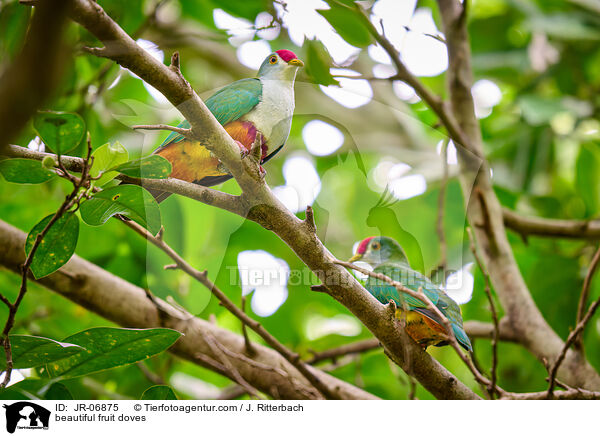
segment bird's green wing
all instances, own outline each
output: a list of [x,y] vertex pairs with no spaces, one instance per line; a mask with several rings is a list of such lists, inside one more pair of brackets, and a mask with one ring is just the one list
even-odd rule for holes
[[468,351],[472,351],[472,345],[463,327],[463,321],[459,305],[444,292],[441,294],[437,304],[436,305],[440,310],[448,319],[451,323],[454,334],[458,342]]
[[[253,78],[248,79],[243,79],[232,83],[219,90],[204,102],[221,125],[225,125],[238,119],[250,111],[259,103],[262,96],[262,85],[259,79]],[[185,138],[179,134],[175,132],[170,134],[159,148],[175,143],[179,142]],[[191,127],[186,119],[177,127],[184,128]]]
[[[468,350],[472,349],[470,341],[463,328],[462,316],[458,304],[441,289],[423,275],[402,264],[383,264],[374,269],[374,272],[382,273],[417,293],[420,287],[429,300],[447,317],[451,324],[458,342]],[[377,278],[369,277],[365,286],[379,301],[386,304],[392,299],[400,309],[405,307],[409,310],[417,311],[441,324],[439,317],[427,307],[425,303],[418,299],[405,293],[400,292],[394,287]]]
[[[437,304],[442,291],[436,286],[425,276],[405,265],[401,264],[382,264],[373,271],[384,274],[392,279],[401,283],[408,288],[416,292],[421,288],[426,296],[431,300],[433,304]],[[401,293],[394,287],[382,280],[370,277],[366,284],[366,288],[381,302],[385,304],[392,300],[394,300],[398,307],[402,307],[406,304],[409,310],[419,307],[426,307],[425,303],[418,299],[405,293]]]

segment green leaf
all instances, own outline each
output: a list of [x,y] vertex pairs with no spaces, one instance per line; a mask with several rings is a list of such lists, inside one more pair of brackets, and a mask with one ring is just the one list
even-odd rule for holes
[[103,224],[111,217],[117,214],[124,215],[146,228],[154,235],[160,230],[161,224],[160,208],[150,193],[141,187],[134,185],[120,185],[96,193],[92,198],[81,204],[80,211],[83,221],[92,226],[98,226]]
[[[36,279],[39,279],[57,270],[62,266],[70,259],[74,252],[76,247],[79,233],[79,218],[73,213],[65,213],[52,225],[39,245],[34,255],[30,268]],[[51,214],[44,218],[34,226],[27,236],[25,248],[26,254],[29,255],[38,234],[41,233],[51,219],[55,215]]]
[[326,10],[317,10],[317,12],[325,18],[343,39],[353,46],[360,47],[366,47],[372,43],[373,39],[357,14],[357,12],[349,7],[342,6],[330,1],[329,4],[332,9]]
[[128,152],[123,145],[117,141],[113,144],[107,143],[97,148],[92,154],[93,160],[93,164],[90,173],[92,177],[98,177],[99,173],[103,173],[101,177],[94,182],[97,186],[102,186],[118,175],[118,172],[108,170],[111,168],[119,165],[127,161],[129,157]]
[[168,386],[161,385],[157,385],[149,388],[142,394],[141,400],[178,400],[178,399],[172,389]]
[[172,166],[170,162],[162,156],[156,155],[151,155],[142,158],[133,160],[111,168],[111,170],[117,171],[130,177],[154,179],[165,179],[171,174]]
[[33,125],[38,134],[46,146],[58,154],[64,154],[72,150],[79,145],[85,134],[85,122],[77,113],[55,112],[39,112],[33,121]]
[[74,398],[68,388],[61,383],[53,383],[50,387],[44,396],[44,399],[49,400],[73,400]]
[[317,84],[321,84],[326,86],[331,85],[339,85],[338,81],[334,79],[330,72],[330,68],[332,63],[330,56],[323,44],[315,39],[311,41],[305,41],[305,45],[307,48],[306,70],[308,75],[312,78],[313,82]]
[[34,160],[14,158],[16,159],[7,159],[0,162],[0,172],[8,182],[16,183],[35,184],[43,183],[54,177],[56,175],[42,166],[42,162]]
[[[35,336],[23,335],[10,335],[10,341],[14,368],[31,368],[44,365],[54,361],[59,360],[82,351],[80,346],[70,343],[63,343],[47,338]],[[3,352],[0,356],[0,370],[6,369],[6,358]]]
[[74,343],[84,347],[86,351],[52,363],[47,366],[49,374],[53,377],[59,377],[71,378],[101,371],[112,368],[137,362],[168,349],[182,334],[172,329],[161,328],[149,329],[129,329],[101,327],[87,330],[77,333],[65,339],[66,342]]

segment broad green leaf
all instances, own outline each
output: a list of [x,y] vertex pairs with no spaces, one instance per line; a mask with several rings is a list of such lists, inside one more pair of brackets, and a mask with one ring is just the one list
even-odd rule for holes
[[329,1],[331,9],[327,10],[317,10],[331,25],[343,39],[353,46],[360,47],[366,47],[374,41],[355,10],[348,6],[341,6],[335,2]]
[[35,184],[43,183],[55,176],[55,174],[42,166],[42,162],[34,160],[17,158],[15,159],[6,159],[0,162],[0,172],[8,182],[16,183]]
[[158,386],[153,386],[147,389],[142,395],[141,400],[178,400],[178,399],[172,389],[168,386],[160,385],[156,385]]
[[93,157],[93,164],[90,173],[92,177],[98,177],[99,173],[103,173],[101,177],[94,182],[97,186],[102,186],[118,175],[118,172],[108,170],[114,167],[128,161],[128,152],[123,145],[116,141],[114,144],[106,143],[95,150],[92,155]]
[[[30,268],[36,279],[39,279],[57,270],[62,266],[70,259],[74,252],[76,247],[79,233],[79,218],[73,213],[65,213],[52,225],[39,245],[34,255]],[[54,215],[52,214],[44,218],[32,228],[27,237],[25,248],[27,256],[32,248],[36,238],[43,230]]]
[[111,170],[117,171],[130,177],[154,179],[163,179],[168,178],[172,170],[172,166],[170,162],[162,156],[156,155],[152,155],[133,160],[111,168]]
[[117,214],[125,216],[136,222],[146,228],[154,235],[160,230],[161,222],[160,210],[158,205],[150,193],[141,187],[134,185],[121,185],[97,192],[92,198],[82,203],[80,209],[81,216],[84,222],[93,226],[98,226],[103,224],[111,217]]
[[316,40],[305,41],[305,45],[307,48],[306,70],[316,84],[321,84],[326,86],[331,85],[340,85],[333,77],[330,72],[330,68],[332,63],[331,58],[329,54],[322,43]]
[[44,399],[49,400],[74,400],[73,396],[66,386],[61,383],[53,383],[50,387],[44,396]]
[[86,351],[52,363],[47,366],[49,374],[53,377],[59,377],[71,378],[137,362],[168,349],[182,334],[174,330],[164,328],[146,329],[129,329],[101,327],[87,330],[77,333],[65,339],[66,342],[75,343],[85,348]]
[[44,389],[48,384],[48,380],[36,378],[27,378],[13,385],[12,385],[6,389],[0,389],[0,400],[37,400],[42,399],[43,395],[39,393],[44,391]]
[[77,113],[55,112],[39,112],[33,121],[33,125],[38,134],[47,147],[58,154],[64,154],[72,150],[79,145],[85,134],[85,122]]
[[[31,368],[44,365],[54,361],[59,360],[82,351],[81,347],[77,345],[69,343],[63,343],[47,338],[35,336],[23,335],[11,335],[10,339],[13,363],[14,368]],[[6,358],[3,352],[0,355],[0,369],[4,370],[6,367]]]

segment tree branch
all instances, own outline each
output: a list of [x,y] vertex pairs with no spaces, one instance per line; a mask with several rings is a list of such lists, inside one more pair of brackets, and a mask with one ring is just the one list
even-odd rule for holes
[[[245,350],[244,338],[174,307],[156,297],[151,302],[144,290],[122,279],[75,255],[68,263],[56,272],[36,282],[107,319],[125,327],[146,328],[161,326],[172,328],[184,334],[170,350],[174,354],[211,369],[215,369],[197,356],[201,353],[218,362],[218,358],[204,340],[203,336],[207,331],[226,348],[238,355],[243,355]],[[275,351],[267,347],[254,343],[256,354],[252,359],[228,356],[230,361],[246,381],[258,390],[283,399],[314,399],[319,395],[299,372]],[[21,231],[0,220],[0,265],[18,274],[24,259],[24,245],[26,235]],[[376,399],[372,394],[311,367],[313,373],[345,399]]]
[[[398,292],[405,293],[425,303],[428,309],[435,313],[442,323],[448,340],[448,342],[467,366],[474,376],[476,381],[482,385],[487,390],[492,389],[492,382],[486,378],[481,373],[469,358],[463,353],[457,340],[449,320],[441,311],[424,293],[421,287],[418,292],[416,292],[397,281],[384,274],[368,270],[357,266],[351,263],[336,260],[335,263],[354,270],[366,275],[383,281],[396,288]],[[387,306],[389,316],[393,321],[397,315],[396,304],[394,300],[390,300]],[[499,387],[494,386],[494,391],[503,392]],[[404,318],[406,315],[406,308],[402,311]],[[404,325],[406,320],[402,320]]]
[[[594,255],[584,281],[578,304],[576,319],[576,325],[581,322],[585,315],[585,308],[589,296],[591,285],[592,280],[600,262],[600,245]],[[581,334],[575,342],[575,344],[580,351],[583,351],[583,339]]]
[[[502,209],[492,186],[488,163],[483,157],[483,144],[479,123],[475,115],[471,88],[473,84],[470,47],[463,6],[460,2],[453,0],[438,0],[448,52],[449,66],[446,75],[452,111],[462,131],[469,139],[462,144],[473,154],[482,158],[480,167],[475,169],[470,162],[465,162],[463,153],[458,156],[462,171],[460,179],[466,200],[467,218],[474,230],[476,243],[493,285],[503,306],[507,319],[520,342],[541,361],[555,361],[564,345],[560,338],[546,322],[532,298],[518,267],[504,228]],[[565,364],[558,375],[570,385],[595,390],[600,389],[600,376],[589,363],[570,352],[565,359]],[[470,197],[471,188],[476,195]],[[455,127],[446,125],[448,129]]]
[[478,266],[484,277],[484,290],[489,302],[493,325],[493,333],[491,342],[492,350],[491,384],[489,391],[490,395],[493,399],[493,395],[497,393],[496,389],[497,381],[497,371],[498,359],[497,346],[500,334],[499,331],[499,321],[493,298],[491,292],[488,274],[484,267],[476,248],[471,228],[469,227],[467,231],[469,238],[471,250]]
[[311,351],[313,357],[306,362],[312,365],[327,360],[331,360],[335,362],[338,357],[349,355],[363,353],[380,347],[381,346],[377,338],[372,338],[344,345],[327,350],[316,352],[318,351]]
[[[179,268],[186,273],[209,289],[224,307],[246,325],[256,332],[263,340],[279,353],[291,364],[327,399],[340,399],[338,394],[329,389],[329,387],[322,382],[300,358],[298,354],[293,352],[283,345],[258,322],[248,316],[243,310],[239,308],[209,279],[206,271],[202,272],[195,269],[180,256],[159,236],[155,237],[144,228],[132,221],[126,220],[125,223],[166,254],[173,259]],[[238,376],[233,379],[239,383]]]
[[404,333],[397,325],[388,323],[384,315],[384,309],[356,280],[349,272],[331,262],[333,258],[315,234],[284,206],[271,192],[260,175],[258,165],[251,159],[241,159],[238,147],[187,83],[174,71],[156,60],[137,45],[102,9],[98,4],[87,0],[70,0],[72,18],[102,41],[107,50],[104,54],[126,67],[163,93],[177,108],[190,123],[192,132],[227,167],[242,189],[242,198],[247,202],[249,209],[248,218],[277,234],[326,285],[329,294],[355,314],[382,343],[388,353],[398,365],[411,374],[437,398],[479,398],[474,393],[414,343],[405,346],[402,340]]
[[[3,297],[3,301],[8,307],[8,314],[6,322],[1,335],[1,340],[6,356],[6,370],[4,380],[0,384],[0,388],[5,388],[10,381],[11,373],[13,368],[12,351],[9,335],[14,325],[17,312],[24,297],[27,292],[28,277],[34,257],[44,238],[55,223],[74,206],[78,207],[82,197],[83,199],[86,192],[81,190],[89,187],[90,176],[89,171],[91,164],[92,147],[88,134],[87,145],[87,155],[84,162],[81,178],[73,182],[73,188],[42,230],[37,234],[33,243],[21,268],[21,286],[15,302],[11,303]],[[61,157],[58,157],[58,165],[62,167]]]
[[131,126],[132,129],[137,130],[166,130],[174,132],[179,134],[185,137],[191,139],[195,139],[191,135],[191,129],[186,129],[178,127],[162,124],[156,125],[135,125]]
[[536,217],[527,217],[505,208],[502,209],[504,223],[506,227],[518,233],[525,238],[530,235],[544,237],[587,239],[595,240],[600,239],[600,220],[572,220],[552,219]]

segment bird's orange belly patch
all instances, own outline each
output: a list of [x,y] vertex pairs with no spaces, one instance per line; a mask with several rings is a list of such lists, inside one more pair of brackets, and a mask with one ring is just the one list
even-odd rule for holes
[[406,331],[413,340],[419,344],[425,347],[432,345],[436,345],[447,341],[447,336],[443,327],[434,321],[423,315],[417,312],[411,311],[405,312],[399,309],[396,312],[397,319],[401,319],[406,315]]
[[[198,182],[206,177],[221,176],[227,174],[217,158],[206,148],[200,142],[183,140],[182,141],[168,145],[155,152],[170,161],[172,165],[172,172],[170,177],[191,182]],[[251,122],[243,121],[234,121],[224,126],[225,129],[233,139],[239,143],[248,150],[250,150],[256,137],[257,130]],[[266,152],[266,146],[263,145],[263,159]],[[263,144],[265,141],[263,137]]]
[[191,182],[198,181],[207,176],[217,176],[226,174],[221,170],[219,170],[219,160],[207,149],[198,142],[192,142],[184,140],[161,149],[157,153],[171,162],[172,166],[172,172],[170,177]]

